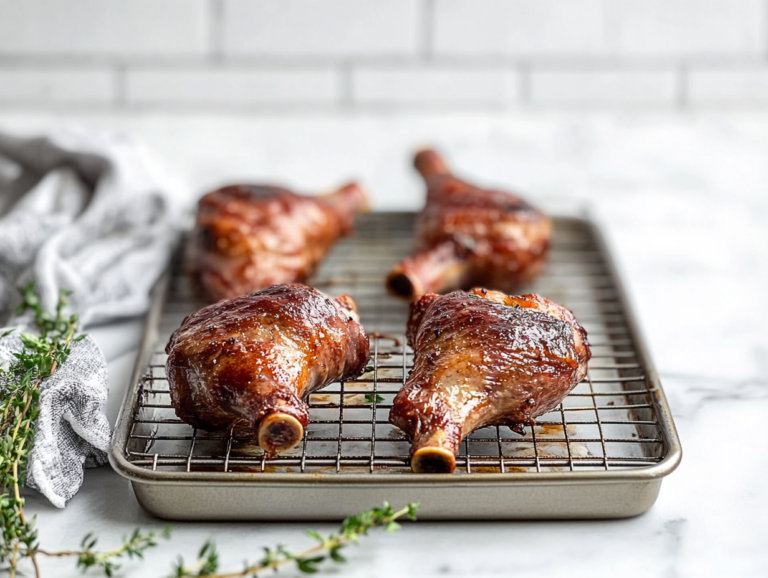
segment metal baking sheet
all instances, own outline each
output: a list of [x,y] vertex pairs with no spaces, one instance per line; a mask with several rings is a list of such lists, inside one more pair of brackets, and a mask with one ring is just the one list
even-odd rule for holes
[[552,249],[544,275],[519,292],[537,292],[572,309],[589,334],[593,355],[586,377],[554,412],[541,416],[523,437],[504,426],[483,428],[471,434],[462,445],[455,474],[412,474],[408,464],[409,444],[403,432],[388,423],[388,410],[413,361],[403,336],[408,305],[386,294],[383,280],[392,265],[411,252],[414,213],[372,213],[358,218],[355,233],[337,244],[309,283],[330,295],[350,293],[371,336],[371,362],[365,374],[353,381],[334,384],[309,396],[311,422],[300,445],[269,460],[253,438],[196,429],[178,420],[172,408],[164,368],[164,344],[186,315],[206,304],[195,301],[179,257],[158,285],[135,372],[118,419],[109,457],[115,470],[131,480],[142,507],[163,518],[194,520],[335,520],[386,500],[394,504],[419,501],[421,519],[609,518],[634,516],[647,510],[656,499],[663,477],[673,471],[681,459],[681,448],[661,385],[642,341],[601,233],[591,221],[581,218],[555,218]]

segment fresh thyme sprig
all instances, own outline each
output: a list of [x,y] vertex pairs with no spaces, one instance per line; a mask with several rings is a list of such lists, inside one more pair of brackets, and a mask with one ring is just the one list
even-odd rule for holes
[[[156,535],[154,531],[144,532],[137,528],[129,537],[123,537],[121,546],[115,549],[103,552],[94,550],[98,540],[91,532],[83,538],[80,550],[72,550],[52,552],[37,548],[35,553],[51,557],[77,557],[76,567],[84,572],[88,569],[94,567],[100,567],[107,576],[111,577],[122,566],[114,560],[125,558],[143,558],[144,553],[147,549],[157,546]],[[172,527],[167,525],[160,535],[166,539],[170,539]]]
[[[155,533],[135,530],[131,536],[123,539],[121,547],[105,552],[94,551],[97,540],[89,533],[83,540],[79,551],[48,552],[39,547],[34,519],[27,519],[24,512],[25,499],[20,496],[20,488],[24,483],[27,462],[34,436],[34,424],[39,413],[40,385],[44,378],[51,376],[70,354],[72,343],[83,339],[85,335],[76,335],[78,316],[63,313],[69,291],[61,290],[54,316],[43,310],[33,283],[21,288],[22,301],[16,311],[17,315],[31,311],[40,336],[22,332],[19,337],[24,347],[20,352],[14,354],[15,360],[0,370],[0,479],[3,487],[0,496],[0,512],[2,516],[2,541],[0,545],[0,561],[8,563],[10,576],[15,577],[20,559],[29,558],[33,565],[36,576],[41,576],[36,556],[62,557],[77,556],[77,567],[85,570],[91,567],[99,567],[110,577],[120,566],[114,561],[121,558],[142,557],[145,550],[156,545]],[[163,532],[164,537],[169,537],[170,527]],[[12,334],[11,330],[3,333],[2,337]]]
[[[43,311],[33,283],[21,289],[22,301],[17,310],[17,315],[32,311],[40,336],[24,332],[19,335],[24,347],[21,352],[13,353],[16,359],[4,368],[0,368],[0,385],[3,391],[0,397],[0,485],[0,512],[3,518],[2,537],[0,544],[0,561],[9,563],[11,577],[15,576],[18,560],[22,557],[29,556],[35,568],[35,572],[39,575],[35,553],[37,549],[37,531],[34,525],[34,519],[28,520],[23,512],[24,500],[19,493],[24,481],[27,462],[34,435],[34,426],[39,410],[40,385],[43,379],[50,376],[69,356],[71,343],[85,336],[75,336],[78,319],[77,315],[64,315],[64,309],[69,292],[61,290],[54,316]],[[4,332],[3,337],[9,335],[13,330]]]
[[243,570],[219,573],[219,555],[213,542],[209,541],[204,544],[199,553],[197,562],[189,566],[184,566],[184,561],[180,558],[174,569],[173,578],[205,577],[212,578],[249,578],[269,569],[275,570],[280,566],[294,562],[298,570],[305,573],[315,573],[319,571],[318,565],[328,559],[343,564],[346,560],[339,551],[351,543],[358,543],[360,537],[367,535],[368,531],[377,527],[384,527],[389,533],[401,529],[401,525],[396,521],[404,516],[415,521],[418,504],[410,503],[400,510],[394,512],[389,502],[384,502],[383,507],[370,509],[359,514],[347,517],[343,522],[338,534],[329,534],[325,536],[308,529],[307,534],[319,543],[315,546],[295,555],[280,544],[273,549],[264,548],[265,555],[257,563],[246,562]]

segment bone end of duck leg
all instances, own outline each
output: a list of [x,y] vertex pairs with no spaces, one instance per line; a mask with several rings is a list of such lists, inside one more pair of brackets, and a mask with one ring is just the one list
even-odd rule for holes
[[426,148],[418,151],[414,157],[414,165],[418,172],[425,178],[438,175],[450,175],[451,172],[443,158],[434,150]]
[[258,442],[261,448],[269,455],[273,455],[289,449],[297,445],[303,436],[304,430],[302,425],[294,416],[284,413],[277,412],[268,415],[261,422],[258,427]]
[[455,457],[452,452],[444,448],[438,447],[422,447],[415,451],[411,459],[411,468],[416,473],[453,473],[455,469]]
[[418,299],[423,293],[420,282],[416,276],[406,271],[398,270],[393,270],[386,279],[386,286],[391,295],[411,301]]

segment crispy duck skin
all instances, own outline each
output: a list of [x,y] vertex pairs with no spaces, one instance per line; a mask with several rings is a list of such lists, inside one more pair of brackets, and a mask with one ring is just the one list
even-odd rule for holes
[[207,194],[199,201],[196,223],[187,248],[187,269],[197,290],[210,300],[229,299],[276,284],[306,281],[336,240],[352,230],[354,216],[368,207],[365,192],[355,183],[344,186],[334,193],[314,197],[298,195],[286,189],[274,186],[244,185],[227,186]]
[[417,218],[415,252],[407,259],[396,265],[387,277],[387,288],[393,295],[413,301],[428,293],[442,293],[456,289],[483,286],[509,292],[538,275],[543,269],[551,237],[551,221],[543,214],[515,195],[503,191],[479,188],[453,176],[444,161],[434,150],[423,150],[416,155],[414,163],[427,185],[426,205]]
[[276,286],[208,306],[188,316],[174,333],[166,347],[167,359],[166,368],[172,402],[178,417],[185,422],[202,429],[249,428],[256,433],[260,445],[270,456],[298,444],[310,419],[305,399],[310,393],[335,381],[354,378],[363,372],[369,356],[369,339],[358,318],[354,303],[348,294],[332,299],[313,289],[299,284]]
[[429,294],[412,304],[407,329],[408,344],[414,349],[414,366],[406,382],[395,398],[389,416],[390,422],[405,431],[411,441],[411,467],[417,473],[449,473],[455,470],[455,456],[464,437],[476,429],[490,425],[505,425],[522,434],[526,425],[534,425],[534,418],[555,409],[572,389],[584,378],[591,355],[586,332],[570,310],[536,294],[513,296],[483,289],[474,289],[470,292],[457,291],[444,296]]

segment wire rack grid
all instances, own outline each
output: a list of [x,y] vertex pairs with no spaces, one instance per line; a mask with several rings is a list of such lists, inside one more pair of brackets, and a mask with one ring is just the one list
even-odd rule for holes
[[[310,424],[301,443],[291,450],[268,459],[254,439],[231,431],[202,431],[179,421],[171,406],[161,347],[185,316],[203,305],[194,299],[179,258],[175,261],[160,320],[158,345],[138,385],[129,434],[122,452],[131,464],[154,471],[198,472],[367,473],[374,475],[409,474],[409,443],[403,432],[387,422],[393,398],[408,375],[413,357],[402,336],[407,316],[407,305],[387,295],[382,281],[388,269],[411,251],[414,215],[410,213],[373,213],[359,218],[355,234],[336,245],[310,283],[330,295],[350,294],[357,304],[361,319],[371,335],[371,361],[364,374],[352,381],[335,383],[309,396]],[[660,421],[652,396],[655,391],[631,338],[617,285],[597,244],[592,227],[580,220],[556,219],[552,247],[545,274],[520,292],[537,292],[572,309],[589,334],[593,354],[586,377],[555,410],[537,419],[537,425],[520,435],[503,426],[486,427],[472,433],[463,441],[457,461],[457,473],[564,472],[572,471],[634,469],[655,465],[664,458],[665,450]]]

